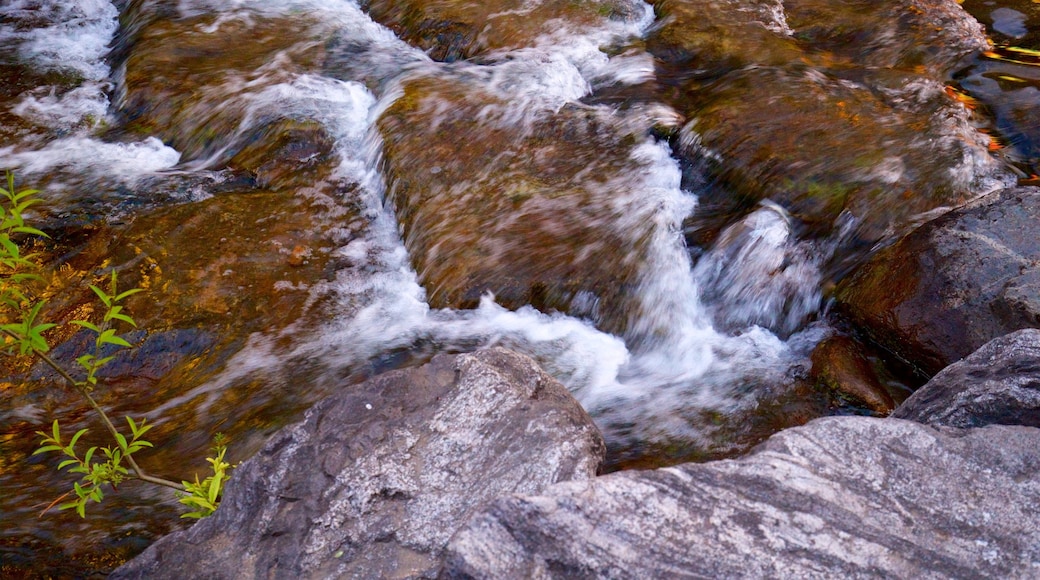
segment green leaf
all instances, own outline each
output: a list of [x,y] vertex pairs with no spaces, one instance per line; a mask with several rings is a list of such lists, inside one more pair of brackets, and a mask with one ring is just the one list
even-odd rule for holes
[[[45,232],[38,229],[30,227],[24,226],[19,226],[12,229],[11,231],[15,233],[22,233],[44,237],[50,238]],[[35,202],[36,200],[32,200]]]
[[112,344],[129,348],[132,348],[131,344],[121,337],[117,336],[115,329],[108,329],[100,334],[96,342],[99,346],[105,344]]
[[208,499],[211,504],[215,504],[218,498],[221,486],[221,479],[218,477],[213,477],[210,482],[208,493]]
[[57,470],[61,471],[60,470],[69,465],[74,465],[79,464],[79,461],[75,459],[68,459],[63,461],[58,465]]
[[145,291],[141,288],[132,288],[120,294],[113,298],[113,302],[118,302],[134,294]]
[[88,321],[82,320],[72,320],[71,323],[86,329],[91,330],[99,334],[100,334],[100,330],[97,326],[93,324]]
[[94,292],[105,305],[107,307],[111,307],[111,297],[98,287],[94,285],[90,285],[90,289]]
[[20,251],[17,245],[12,242],[8,237],[5,235],[0,237],[0,246],[5,250],[12,256],[17,257],[20,255]]
[[98,448],[95,446],[91,446],[87,451],[84,456],[83,463],[86,464],[90,464],[91,459]]
[[75,359],[77,363],[85,369],[89,371],[93,368],[93,362],[95,358],[94,354],[85,354]]
[[127,442],[125,438],[121,433],[115,432],[113,434],[117,441],[119,445],[120,449],[126,450],[127,446]]
[[57,419],[55,419],[52,424],[52,428],[53,440],[60,444],[60,439],[59,424]]
[[34,451],[31,455],[36,455],[42,453],[53,451],[61,451],[63,447],[56,445],[46,445],[48,446],[43,446]]
[[106,316],[106,320],[112,319],[116,319],[124,322],[130,325],[137,329],[137,325],[134,319],[127,315],[116,313]]
[[72,438],[68,446],[70,449],[74,447],[81,436],[85,434],[88,430],[87,428],[83,428],[76,433]]

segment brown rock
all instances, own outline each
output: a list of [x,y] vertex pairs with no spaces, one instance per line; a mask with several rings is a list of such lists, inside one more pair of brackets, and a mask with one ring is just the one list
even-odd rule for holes
[[811,356],[812,364],[811,377],[814,382],[832,392],[835,396],[856,406],[862,406],[880,415],[887,415],[896,407],[892,397],[880,382],[867,357],[863,354],[861,346],[852,339],[841,336],[835,336],[822,341],[814,350]]
[[[217,162],[226,164],[239,148],[245,148],[243,167],[254,171],[273,159],[258,159],[256,145],[258,141],[277,150],[284,145],[281,138],[270,134],[279,127],[279,114],[271,113],[269,119],[253,119],[251,128],[242,124],[251,115],[248,97],[274,85],[288,81],[295,74],[319,69],[322,56],[320,45],[308,31],[314,24],[305,17],[232,19],[215,26],[215,14],[184,18],[160,13],[144,17],[126,16],[131,22],[121,36],[115,54],[124,58],[116,66],[125,66],[125,95],[117,104],[129,130],[156,136],[182,153],[185,161],[221,154]],[[327,137],[318,137],[317,148],[325,153]],[[267,66],[277,55],[279,64],[277,68]],[[291,156],[282,155],[282,160],[291,160]]]
[[367,0],[366,8],[373,19],[391,29],[403,39],[429,53],[435,60],[450,61],[470,58],[496,50],[515,49],[533,46],[541,35],[557,32],[564,26],[578,35],[586,27],[601,25],[609,18],[626,18],[638,13],[639,4],[630,0],[609,0],[593,2],[578,2],[567,0],[549,0],[533,3],[517,0],[458,1],[446,2],[422,0]]
[[[516,107],[476,86],[420,78],[405,85],[405,93],[377,122],[384,141],[384,170],[392,203],[403,229],[404,240],[432,307],[475,308],[482,294],[493,291],[499,303],[514,309],[528,303],[542,310],[558,310],[596,318],[611,332],[624,330],[626,309],[621,302],[631,299],[627,286],[634,284],[650,225],[633,220],[617,207],[619,197],[632,192],[610,181],[641,172],[641,162],[633,159],[632,149],[643,137],[618,131],[615,119],[600,117],[601,112],[575,105],[538,116],[525,128],[493,118]],[[595,298],[577,305],[575,298],[580,292]],[[583,310],[590,302],[599,302],[596,311]]]

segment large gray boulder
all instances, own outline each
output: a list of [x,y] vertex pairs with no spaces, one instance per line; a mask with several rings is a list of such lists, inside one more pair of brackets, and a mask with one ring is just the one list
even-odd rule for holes
[[994,426],[964,430],[932,427],[908,421],[859,417],[830,417],[777,434],[747,457],[640,472],[615,473],[592,480],[554,485],[545,495],[505,497],[489,506],[454,537],[447,551],[445,577],[453,578],[952,578],[1035,578],[1040,576],[1040,429],[1016,426]]
[[892,246],[881,251],[839,285],[836,295],[840,310],[875,342],[929,377],[976,350],[989,341],[1019,329],[1034,327],[1040,323],[1040,239],[1035,232],[1040,212],[1040,187],[1019,187],[994,193],[927,223]]
[[440,356],[424,367],[387,373],[328,398],[309,410],[303,422],[278,432],[260,452],[236,470],[219,511],[188,530],[166,536],[117,571],[112,578],[146,578],[434,577],[440,569],[441,552],[451,537],[483,504],[508,493],[538,494],[551,483],[594,478],[605,450],[599,431],[565,388],[538,368],[531,359],[501,348],[466,355]]
[[969,356],[943,370],[917,391],[892,413],[892,417],[907,419],[929,424],[957,427],[976,427],[992,424],[1021,425],[1040,427],[1040,329],[1026,329],[994,339]]

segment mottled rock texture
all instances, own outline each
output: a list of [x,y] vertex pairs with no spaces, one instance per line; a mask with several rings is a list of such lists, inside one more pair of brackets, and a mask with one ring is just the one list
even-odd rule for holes
[[948,365],[968,355],[992,339],[1020,329],[1037,326],[1040,321],[1040,239],[1036,234],[1037,217],[1040,213],[1040,188],[1020,187],[994,193],[927,223],[876,255],[853,275],[843,280],[835,294],[841,310],[872,340],[926,375],[933,375]]
[[857,417],[831,417],[782,432],[744,458],[640,472],[626,472],[553,486],[545,496],[512,496],[493,503],[458,533],[448,547],[445,578],[970,578],[1035,578],[1040,572],[1040,430],[1013,425],[964,430],[937,428],[906,421]]
[[322,401],[308,412],[303,422],[278,433],[260,452],[237,469],[218,513],[187,530],[167,536],[116,572],[112,578],[434,577],[440,568],[441,550],[476,509],[500,496],[512,493],[537,494],[554,482],[593,478],[605,452],[601,436],[589,418],[564,387],[540,370],[531,359],[499,348],[470,355],[440,356],[422,368],[387,373]]
[[1040,329],[1025,329],[993,340],[966,358],[944,369],[900,406],[891,416],[934,425],[945,425],[955,427],[977,427],[992,424],[1021,425],[1040,427]]

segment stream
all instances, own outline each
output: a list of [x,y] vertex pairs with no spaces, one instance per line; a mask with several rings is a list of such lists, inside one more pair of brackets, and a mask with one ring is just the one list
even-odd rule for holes
[[[14,170],[19,187],[39,188],[45,202],[29,217],[51,237],[32,246],[54,273],[45,280],[46,317],[63,322],[95,313],[89,289],[116,269],[122,286],[146,289],[127,302],[140,327],[127,335],[136,346],[104,370],[98,400],[114,417],[147,418],[156,449],[139,460],[152,473],[179,480],[203,471],[212,433],[227,434],[232,462],[241,462],[323,396],[388,370],[421,364],[436,355],[501,345],[532,356],[580,400],[607,438],[609,471],[738,456],[773,433],[824,415],[876,412],[841,400],[812,382],[810,357],[821,340],[855,333],[829,312],[828,290],[876,251],[925,221],[989,192],[1036,178],[1040,144],[1040,4],[1026,0],[944,2],[605,0],[429,2],[418,0],[0,0],[0,170]],[[72,486],[47,456],[32,456],[40,431],[57,418],[66,433],[90,426],[84,444],[105,444],[91,410],[42,366],[7,356],[0,364],[0,577],[84,577],[109,571],[165,533],[189,525],[167,492],[128,481],[84,518],[45,507]],[[897,403],[923,381],[874,352],[871,361],[887,394]],[[51,335],[55,358],[69,364],[92,341],[64,325]]]

